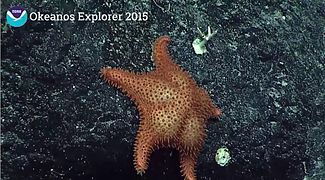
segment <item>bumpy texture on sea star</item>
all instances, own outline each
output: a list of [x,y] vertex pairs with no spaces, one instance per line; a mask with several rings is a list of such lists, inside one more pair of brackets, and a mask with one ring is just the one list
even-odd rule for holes
[[184,71],[176,64],[172,60],[171,56],[169,55],[167,47],[170,41],[169,36],[162,36],[156,40],[153,49],[153,59],[156,66],[154,71],[138,74],[116,68],[105,67],[101,69],[101,75],[109,84],[121,89],[124,92],[135,102],[140,114],[140,126],[136,138],[134,154],[134,163],[136,171],[142,174],[148,167],[148,162],[150,154],[156,149],[163,147],[169,147],[176,148],[180,154],[180,165],[183,176],[188,180],[196,180],[195,167],[199,152],[204,143],[206,125],[208,118],[215,118],[221,115],[220,109],[215,106],[206,91],[198,86],[188,73]]

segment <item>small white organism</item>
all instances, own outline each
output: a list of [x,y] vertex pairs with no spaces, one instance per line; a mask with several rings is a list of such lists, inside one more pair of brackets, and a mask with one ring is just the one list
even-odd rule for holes
[[228,149],[225,147],[220,148],[218,149],[216,154],[215,156],[215,160],[220,166],[224,166],[228,165],[228,164],[231,159],[230,153]]
[[202,38],[200,37],[195,39],[192,44],[192,48],[193,47],[196,54],[200,54],[201,55],[207,52],[206,46],[205,46],[208,40],[212,38],[217,32],[217,31],[212,32],[210,26],[208,26],[208,31],[207,35],[205,34],[198,28],[198,32],[199,31],[201,36],[202,36]]

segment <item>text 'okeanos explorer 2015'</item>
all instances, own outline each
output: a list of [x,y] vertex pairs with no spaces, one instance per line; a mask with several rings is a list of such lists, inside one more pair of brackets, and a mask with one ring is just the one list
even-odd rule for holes
[[78,21],[91,22],[91,23],[103,21],[147,21],[149,17],[148,16],[148,12],[136,12],[116,13],[101,13],[103,12],[92,13],[78,12],[75,14],[65,14],[49,13],[34,12],[30,13],[29,18],[32,21],[73,21],[71,22]]

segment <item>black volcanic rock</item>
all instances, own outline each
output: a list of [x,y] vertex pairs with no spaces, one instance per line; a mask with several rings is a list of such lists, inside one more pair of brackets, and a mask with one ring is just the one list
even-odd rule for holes
[[[118,90],[107,85],[98,75],[99,69],[104,66],[118,67],[138,72],[149,71],[154,67],[150,58],[152,42],[161,35],[170,35],[172,40],[170,51],[176,62],[189,72],[198,83],[208,91],[215,102],[221,107],[223,114],[218,121],[211,121],[208,126],[208,137],[198,161],[197,173],[200,180],[221,179],[225,180],[238,179],[304,179],[312,180],[325,179],[324,137],[325,133],[325,42],[324,35],[325,31],[324,4],[321,0],[291,1],[225,1],[221,0],[209,1],[154,1],[133,2],[123,1],[93,1],[89,2],[76,0],[66,4],[59,1],[29,1],[21,4],[28,12],[61,13],[74,13],[82,11],[88,13],[104,12],[108,13],[149,12],[149,20],[136,22],[131,21],[111,22],[36,22],[28,21],[24,27],[13,28],[1,33],[1,174],[3,180],[28,179],[76,179],[80,180],[125,179],[182,179],[179,169],[178,153],[170,148],[153,152],[147,173],[142,176],[136,174],[133,165],[133,145],[139,122],[138,112],[131,100]],[[199,36],[197,28],[206,31],[208,25],[218,33],[207,44],[208,53],[201,56],[195,54],[191,45],[194,39]],[[215,153],[219,147],[228,147],[233,158],[227,167],[220,167],[214,160]],[[2,5],[2,18],[5,18],[6,10],[16,2],[4,1]]]

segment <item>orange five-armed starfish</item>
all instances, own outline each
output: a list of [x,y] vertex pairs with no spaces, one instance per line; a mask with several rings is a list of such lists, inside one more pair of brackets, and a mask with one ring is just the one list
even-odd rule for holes
[[187,180],[196,180],[195,170],[195,166],[199,152],[203,145],[206,134],[205,130],[207,119],[211,117],[218,117],[221,113],[220,109],[215,106],[205,90],[199,87],[187,72],[183,71],[178,65],[173,62],[168,52],[167,46],[170,42],[170,38],[166,36],[161,36],[155,43],[153,49],[153,58],[156,66],[156,70],[146,73],[138,74],[115,68],[110,68],[106,67],[101,69],[101,76],[110,84],[121,89],[134,101],[140,113],[140,125],[136,139],[134,157],[134,165],[138,173],[144,173],[148,166],[148,160],[151,153],[156,149],[163,147],[169,147],[176,148],[180,153],[180,164],[182,173]]

